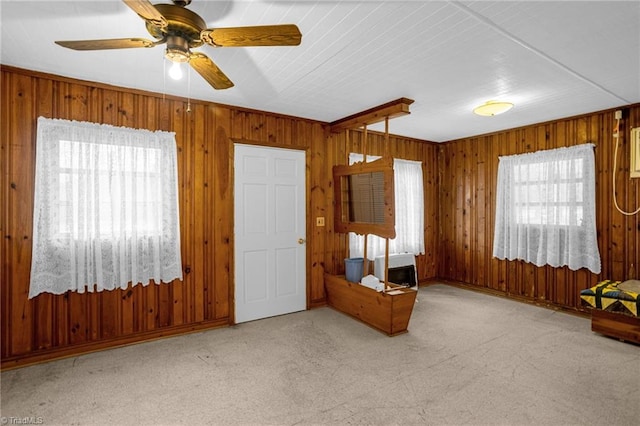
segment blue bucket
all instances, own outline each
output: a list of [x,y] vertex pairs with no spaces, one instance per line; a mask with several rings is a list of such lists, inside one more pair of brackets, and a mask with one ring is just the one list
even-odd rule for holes
[[363,269],[364,259],[360,257],[361,258],[345,258],[345,277],[347,281],[354,282],[360,282],[363,276]]

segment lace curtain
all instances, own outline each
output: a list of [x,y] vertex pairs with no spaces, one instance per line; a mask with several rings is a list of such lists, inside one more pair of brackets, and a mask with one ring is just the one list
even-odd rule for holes
[[127,288],[128,283],[147,285],[152,279],[157,283],[182,279],[179,224],[176,145],[174,133],[131,129],[91,123],[39,117],[37,130],[35,192],[33,224],[33,248],[29,299],[43,292],[61,294],[67,291],[88,292]]
[[[396,209],[395,216],[396,238],[391,240],[389,246],[390,253],[411,253],[415,255],[425,253],[424,240],[424,205],[423,182],[422,163],[417,161],[394,159],[393,163],[394,173],[395,205]],[[369,234],[367,244],[367,256],[369,260],[374,260],[378,256],[385,254],[385,239]],[[349,249],[351,257],[364,257],[364,236],[349,232]],[[352,164],[363,160],[363,154],[350,153],[348,163]],[[381,157],[367,156],[367,161],[373,161]]]
[[539,266],[550,265],[556,267],[567,266],[574,271],[584,267],[597,274],[602,270],[597,241],[595,214],[595,165],[593,143],[576,146],[503,157],[499,158],[497,186],[495,230],[493,256],[499,259],[521,259]]

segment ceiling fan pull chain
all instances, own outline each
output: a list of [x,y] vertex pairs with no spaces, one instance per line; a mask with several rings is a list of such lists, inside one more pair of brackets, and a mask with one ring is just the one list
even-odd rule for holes
[[190,113],[191,111],[190,96],[190,79],[191,69],[192,68],[188,67],[187,72],[187,97],[187,113]]

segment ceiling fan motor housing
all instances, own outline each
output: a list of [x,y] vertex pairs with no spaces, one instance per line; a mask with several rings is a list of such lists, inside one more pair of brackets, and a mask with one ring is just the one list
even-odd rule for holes
[[[162,29],[149,22],[146,25],[147,31],[155,38],[159,40],[166,39],[169,44],[171,38],[181,38],[187,46],[187,48],[195,48],[203,45],[200,36],[202,30],[206,29],[206,22],[197,14],[183,7],[169,4],[159,4],[154,6],[158,11],[167,20],[168,24],[166,28]],[[180,45],[178,49],[183,48]]]

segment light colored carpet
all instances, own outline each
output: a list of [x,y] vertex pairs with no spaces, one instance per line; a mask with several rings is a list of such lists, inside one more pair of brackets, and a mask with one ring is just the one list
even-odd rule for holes
[[256,321],[232,327],[165,339],[19,369],[2,372],[1,415],[5,423],[27,417],[47,425],[212,424],[345,424],[406,425],[410,424],[601,425],[638,425],[640,417],[640,347],[591,333],[589,319],[441,284],[421,288],[407,334],[390,338],[328,307]]

